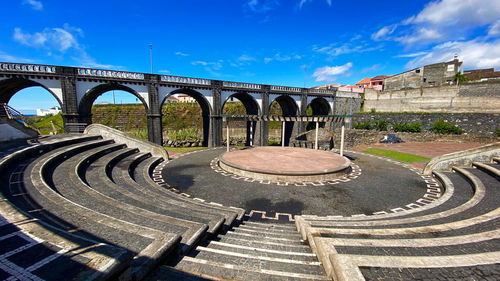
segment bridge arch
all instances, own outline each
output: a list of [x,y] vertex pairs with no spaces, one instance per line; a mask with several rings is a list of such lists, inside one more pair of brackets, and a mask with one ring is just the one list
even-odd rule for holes
[[114,83],[107,83],[105,84],[101,84],[90,89],[86,92],[80,101],[78,106],[78,110],[79,114],[85,117],[91,118],[91,109],[93,104],[98,97],[104,93],[109,91],[118,90],[124,91],[129,93],[135,96],[144,106],[147,112],[150,112],[146,101],[141,95],[131,88],[120,84]]
[[44,89],[52,95],[57,101],[60,107],[63,108],[63,103],[60,97],[50,89],[41,83],[29,79],[21,78],[8,78],[10,79],[0,80],[0,103],[8,103],[13,96],[20,91],[27,88],[32,87],[40,87]]
[[[332,109],[329,103],[325,98],[321,97],[317,97],[313,99],[312,99],[310,103],[308,104],[307,109],[307,115],[318,116],[324,115],[328,115],[332,113]],[[309,130],[315,129],[315,124],[311,122],[307,124],[306,129]],[[325,122],[320,122],[318,127],[324,128],[325,126]]]
[[[299,115],[299,108],[295,100],[291,97],[287,95],[280,95],[270,102],[269,110],[274,102],[278,103],[281,108],[282,116],[291,117]],[[284,141],[286,146],[288,146],[291,138],[298,133],[299,126],[293,121],[286,121],[285,124],[285,137]]]
[[201,109],[202,113],[202,123],[203,136],[202,145],[206,147],[209,143],[210,127],[210,117],[213,111],[209,101],[207,99],[203,94],[193,89],[181,88],[182,89],[177,89],[169,92],[163,99],[160,103],[160,113],[161,109],[169,97],[176,94],[184,94],[189,96],[193,98],[199,105]]
[[[247,115],[257,115],[261,114],[261,109],[256,99],[252,96],[246,92],[236,92],[236,93],[229,95],[225,101],[224,99],[221,109],[222,113],[226,104],[231,98],[235,98],[240,101],[243,105],[245,109]],[[246,121],[246,140],[245,145],[249,146],[251,144],[250,141],[251,139],[254,140],[257,132],[257,122]]]

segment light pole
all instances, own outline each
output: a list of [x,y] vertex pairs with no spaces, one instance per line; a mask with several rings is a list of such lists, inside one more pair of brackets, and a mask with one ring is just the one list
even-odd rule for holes
[[307,70],[307,65],[303,65],[304,73],[304,88],[306,88],[306,76],[307,78],[306,74]]
[[149,44],[150,50],[150,58],[151,70],[151,74],[153,74],[153,61],[152,48],[152,44]]

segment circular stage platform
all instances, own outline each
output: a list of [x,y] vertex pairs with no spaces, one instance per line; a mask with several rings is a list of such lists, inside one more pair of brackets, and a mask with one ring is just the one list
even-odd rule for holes
[[305,182],[326,181],[335,179],[343,176],[348,173],[351,164],[348,159],[337,154],[329,151],[290,147],[281,147],[265,146],[240,150],[236,150],[223,153],[219,158],[219,166],[224,170],[237,175],[262,180],[267,180],[275,182]]

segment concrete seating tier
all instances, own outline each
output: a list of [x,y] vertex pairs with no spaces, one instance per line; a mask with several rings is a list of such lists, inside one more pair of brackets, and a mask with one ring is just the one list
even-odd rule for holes
[[20,149],[16,152],[8,155],[0,160],[0,171],[2,187],[0,205],[0,242],[3,258],[1,271],[2,277],[11,278],[36,280],[43,279],[55,280],[64,276],[71,276],[73,280],[99,280],[112,276],[116,276],[127,268],[134,255],[131,251],[111,245],[100,239],[93,239],[70,232],[53,217],[48,220],[38,219],[37,213],[42,212],[33,200],[30,200],[25,192],[23,178],[26,170],[26,166],[30,160],[44,152],[58,147],[84,141],[94,140],[98,137],[81,137],[67,136],[41,144],[36,144]]
[[225,217],[224,227],[226,231],[228,229],[233,225],[237,225],[243,218],[245,214],[245,210],[240,208],[227,207],[215,204],[206,203],[200,200],[183,197],[177,192],[173,192],[162,187],[153,181],[151,177],[156,166],[160,164],[163,160],[163,159],[155,157],[151,157],[151,158],[136,164],[132,166],[132,170],[130,173],[130,177],[138,184],[137,188],[142,185],[144,191],[149,190],[153,196],[157,196],[161,198],[169,198],[178,201],[182,201],[192,208],[208,213],[219,214]]
[[[115,157],[124,157],[130,154],[136,153],[137,149],[123,148],[109,153],[105,147],[104,149],[88,150],[65,160],[54,169],[52,176],[54,184],[60,194],[66,198],[78,204],[108,216],[131,223],[153,229],[163,232],[179,234],[182,238],[181,243],[181,249],[192,246],[185,242],[195,243],[205,232],[207,228],[206,225],[178,219],[166,216],[143,209],[134,205],[126,204],[103,194],[98,191],[109,187],[105,185],[106,181],[106,177],[96,179],[89,177],[89,172],[86,173],[86,179],[89,184],[93,184],[93,188],[82,181],[75,171],[79,170],[79,165],[83,163],[88,163],[92,160],[98,161],[102,159],[108,161]],[[86,170],[91,171],[97,171],[97,168],[90,165]],[[70,181],[66,180],[69,174]],[[65,175],[63,178],[59,175]]]
[[445,192],[439,202],[428,208],[400,216],[373,216],[349,220],[330,217],[296,216],[296,225],[302,236],[309,244],[324,266],[327,274],[335,280],[358,280],[388,278],[404,280],[408,279],[442,278],[470,278],[477,279],[498,278],[500,273],[500,204],[497,200],[500,196],[499,167],[498,163],[474,163],[472,167],[453,167],[453,172],[433,172],[445,188]]
[[220,216],[217,217],[208,215],[204,216],[194,216],[175,205],[160,201],[154,202],[148,201],[148,198],[144,196],[134,195],[112,181],[107,171],[123,160],[136,155],[138,150],[122,149],[105,155],[90,163],[84,158],[78,162],[84,165],[79,165],[79,170],[86,170],[85,178],[91,188],[98,194],[113,204],[119,205],[116,210],[127,208],[132,208],[134,214],[139,214],[146,218],[149,218],[148,227],[157,228],[158,226],[151,224],[155,220],[159,221],[162,228],[169,224],[187,228],[185,232],[178,232],[182,237],[182,243],[181,250],[186,251],[202,238],[208,228],[207,224],[218,226],[222,225],[224,218]]
[[[173,254],[184,254],[208,236],[215,237],[221,230],[240,223],[245,210],[204,203],[162,188],[151,180],[152,170],[163,160],[122,144],[116,144],[111,140],[103,140],[100,136],[70,135],[44,139],[5,155],[0,160],[3,187],[0,213],[6,222],[1,222],[0,228],[11,229],[11,237],[23,236],[26,241],[32,239],[39,244],[30,242],[26,249],[43,243],[50,258],[57,261],[57,268],[53,273],[62,273],[57,270],[67,268],[66,272],[76,279],[104,279],[118,277],[122,279],[141,279],[157,266],[158,262]],[[21,275],[31,276],[32,272],[50,279],[56,279],[50,270],[42,273],[35,270],[54,264],[44,258],[34,266],[23,269],[13,264],[10,276]],[[14,218],[23,217],[26,223],[18,223]],[[25,251],[15,248],[16,258]],[[32,259],[32,249],[27,257]],[[25,234],[24,230],[30,230],[30,235]],[[45,229],[54,234],[48,236]]]
[[[88,178],[94,177],[94,181],[96,184],[103,180],[106,185],[101,192],[106,193],[110,196],[122,202],[135,205],[153,212],[167,215],[181,219],[205,224],[209,225],[208,232],[214,235],[219,231],[225,220],[223,216],[215,214],[205,213],[195,210],[188,212],[181,207],[183,204],[178,205],[176,201],[168,200],[163,200],[154,196],[149,196],[138,191],[134,186],[123,180],[122,171],[128,172],[132,163],[136,161],[142,161],[150,157],[150,154],[135,153],[122,158],[117,157],[110,161],[106,160],[107,157],[113,157],[110,155],[103,158],[99,161],[110,164],[100,166],[98,161],[90,165],[90,169],[86,169]],[[113,178],[113,171],[115,171],[115,175]]]
[[302,240],[292,224],[245,222],[215,239],[208,241],[197,247],[188,254],[168,264],[160,266],[147,280],[171,280],[180,276],[188,279],[198,277],[220,280],[329,280],[326,276],[323,269],[314,254],[311,253],[308,247]]

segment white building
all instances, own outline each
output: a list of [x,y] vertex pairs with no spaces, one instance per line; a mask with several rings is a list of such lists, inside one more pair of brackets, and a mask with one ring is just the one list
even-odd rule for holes
[[37,109],[37,116],[45,116],[50,114],[55,115],[62,111],[61,110],[58,106],[56,106],[54,107],[46,110],[42,109]]

